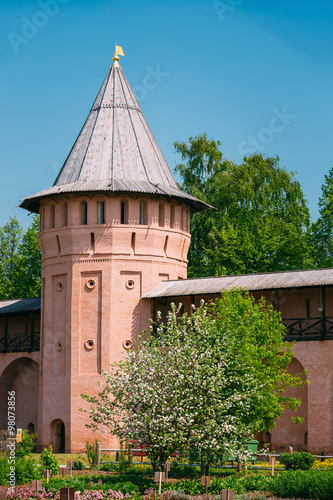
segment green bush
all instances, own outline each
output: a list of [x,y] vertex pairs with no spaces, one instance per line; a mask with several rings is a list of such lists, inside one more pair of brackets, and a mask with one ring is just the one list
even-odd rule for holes
[[328,500],[332,500],[333,496],[333,471],[302,471],[289,471],[275,476],[270,491],[280,498],[298,498],[307,499]]
[[15,463],[15,478],[16,484],[20,485],[21,484],[30,483],[32,480],[41,479],[41,475],[42,473],[41,469],[36,462],[36,461],[31,458],[26,458],[22,457],[17,459]]
[[40,461],[43,469],[52,469],[52,473],[54,474],[58,474],[59,466],[59,464],[56,458],[53,453],[53,449],[51,445],[48,449],[46,447],[42,452],[40,457]]
[[284,465],[287,470],[309,470],[314,465],[315,457],[309,453],[305,452],[294,452],[293,454],[285,453],[280,455],[279,459],[280,463]]
[[8,475],[10,471],[10,465],[6,456],[5,456],[1,458],[0,459],[0,486],[3,486],[8,485]]
[[83,470],[83,463],[80,461],[74,461],[73,471],[74,470]]
[[[11,465],[15,468],[15,483],[18,485],[28,483],[32,480],[41,478],[41,472],[40,468],[36,462],[31,458],[20,457],[15,459],[15,463]],[[8,485],[10,468],[11,466],[8,460],[8,457],[0,458],[0,485],[4,486]]]
[[24,457],[29,455],[34,448],[36,444],[37,436],[37,434],[29,433],[29,431],[23,429],[22,434],[22,441],[18,443],[17,442],[16,451],[16,457],[19,458]]

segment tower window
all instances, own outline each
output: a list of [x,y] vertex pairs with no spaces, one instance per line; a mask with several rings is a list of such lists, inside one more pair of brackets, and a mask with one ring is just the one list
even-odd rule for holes
[[82,223],[83,225],[87,225],[87,202],[83,202],[82,205]]
[[123,201],[121,201],[121,224],[125,224],[129,223],[127,221],[128,218],[127,213],[127,202]]
[[173,204],[171,204],[170,209],[170,226],[171,228],[175,228],[175,205]]
[[160,203],[159,206],[159,225],[160,227],[164,227],[165,223],[165,207],[164,203]]
[[133,253],[134,255],[135,253],[135,241],[136,233],[134,232],[132,233],[131,242],[131,249]]
[[105,206],[104,202],[100,202],[99,204],[98,202],[98,223],[100,224],[104,224],[105,222]]
[[56,206],[52,205],[50,207],[50,228],[55,228],[55,207]]
[[63,212],[63,226],[67,226],[68,224],[68,203],[66,203],[68,202],[64,203]]
[[145,202],[140,202],[139,222],[140,225],[147,225],[147,203]]

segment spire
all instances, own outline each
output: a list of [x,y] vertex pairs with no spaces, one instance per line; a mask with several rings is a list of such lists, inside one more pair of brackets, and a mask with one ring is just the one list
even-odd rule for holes
[[179,189],[167,164],[143,115],[142,111],[119,63],[119,55],[124,56],[123,49],[117,45],[113,59],[114,63],[107,75],[103,83],[86,120],[67,158],[52,187],[23,200],[20,206],[34,212],[38,212],[41,198],[57,194],[76,192],[132,192],[154,194],[163,194],[167,196],[187,199],[193,211],[198,211],[209,207],[206,204]]

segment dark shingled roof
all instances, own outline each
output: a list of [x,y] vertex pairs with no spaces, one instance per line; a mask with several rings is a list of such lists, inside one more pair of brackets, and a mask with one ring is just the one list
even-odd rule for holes
[[19,313],[26,313],[34,311],[41,311],[41,298],[29,298],[27,299],[22,299],[4,300],[0,301],[0,315],[6,314]]

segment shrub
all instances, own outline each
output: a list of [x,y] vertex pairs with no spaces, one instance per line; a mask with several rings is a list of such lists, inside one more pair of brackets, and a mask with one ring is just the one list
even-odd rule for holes
[[96,439],[94,444],[91,444],[88,440],[85,445],[86,451],[87,456],[89,464],[91,467],[95,466],[97,461],[97,439]]
[[0,486],[3,486],[8,485],[8,475],[10,471],[10,466],[8,462],[8,460],[6,456],[5,456],[1,458],[0,459]]
[[40,458],[41,465],[43,466],[43,469],[52,469],[52,474],[58,474],[59,464],[56,458],[53,453],[53,449],[51,445],[48,449],[46,447],[42,452]]
[[299,498],[306,499],[329,500],[333,498],[332,494],[333,490],[333,472],[329,471],[299,471],[288,471],[282,474],[275,476],[272,484],[271,491],[277,496],[283,498]]
[[73,471],[74,470],[83,470],[83,463],[80,461],[74,461]]
[[23,429],[22,434],[22,441],[18,443],[17,442],[16,453],[16,457],[19,458],[24,457],[29,455],[34,448],[36,443],[37,435],[38,434],[29,433],[29,431]]
[[4,456],[6,457],[0,458],[0,485],[4,486],[8,485],[10,468],[11,466],[15,466],[15,483],[19,485],[27,483],[34,479],[41,479],[41,473],[40,469],[35,461],[31,458],[19,457],[21,458],[16,458],[15,463],[11,465],[8,461],[8,457]]
[[41,473],[42,473],[41,469],[36,462],[31,458],[27,458],[24,457],[16,459],[15,464],[15,478],[16,484],[23,484],[28,483],[36,479],[41,479]]
[[315,457],[309,453],[305,452],[294,452],[293,454],[285,453],[280,455],[279,459],[280,463],[284,465],[287,470],[306,470],[311,469],[315,461]]

